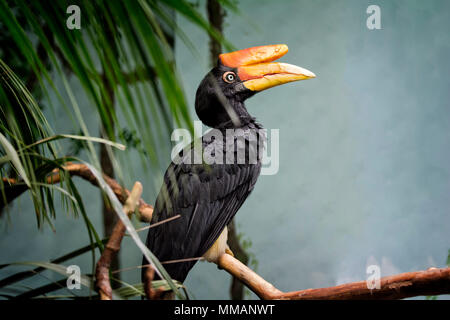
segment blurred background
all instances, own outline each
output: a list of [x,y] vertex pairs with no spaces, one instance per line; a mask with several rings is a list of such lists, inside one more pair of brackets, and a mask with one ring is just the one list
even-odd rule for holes
[[[130,84],[130,101],[123,87],[108,84],[113,77],[119,84],[121,77],[107,70],[115,68],[110,59],[119,55],[117,70],[136,67],[145,59],[135,57],[134,37],[149,37],[139,20],[140,14],[130,3],[125,7],[137,31],[106,21],[111,29],[111,52],[92,58],[92,69],[105,74],[91,82],[104,83],[90,95],[82,70],[70,54],[72,48],[64,42],[65,34],[55,35],[56,47],[63,48],[53,67],[37,66],[48,71],[49,79],[43,76],[34,86],[47,88],[36,93],[29,87],[54,133],[102,136],[127,145],[127,151],[113,150],[112,165],[115,176],[129,189],[137,179],[144,184],[144,200],[153,204],[170,160],[172,128],[190,127],[195,119],[194,100],[197,86],[211,67],[215,48],[210,47],[211,40],[227,51],[260,45],[286,43],[290,52],[280,60],[298,65],[315,72],[317,79],[281,86],[258,94],[246,102],[247,108],[267,129],[279,129],[279,172],[274,175],[260,177],[254,190],[235,218],[237,239],[247,256],[249,266],[279,289],[287,291],[330,286],[367,279],[366,267],[373,264],[380,265],[382,276],[446,265],[450,244],[448,229],[450,225],[450,97],[448,76],[450,72],[450,3],[446,1],[398,0],[394,1],[328,0],[257,1],[219,2],[223,38],[203,23],[213,22],[207,12],[209,1],[185,2],[198,16],[174,5],[171,1],[161,1],[162,14],[176,23],[176,27],[161,18],[161,29],[168,34],[167,46],[173,49],[173,55],[151,55],[139,74],[142,83]],[[34,203],[29,193],[23,193],[0,217],[0,264],[22,261],[49,261],[90,243],[85,222],[55,201],[55,216],[37,225]],[[211,263],[198,262],[184,283],[192,297],[198,299],[229,299],[231,277]],[[85,181],[73,178],[93,226],[102,237],[108,231],[100,191]],[[99,167],[105,169],[104,158],[98,144],[89,152],[89,145],[66,139],[59,142],[58,151],[94,162],[96,152]],[[92,43],[94,36],[84,24],[91,23],[93,31],[102,24],[86,16],[84,2],[80,2],[82,28],[75,40],[75,47],[86,43],[86,50],[102,53],[101,41]],[[142,254],[131,238],[125,237],[120,254],[120,269],[141,265]],[[27,84],[31,77],[23,70],[29,63],[3,46],[0,58]],[[47,271],[16,284],[16,294],[61,279],[60,275]],[[177,70],[154,85],[148,84],[150,66],[161,64],[157,57],[164,57],[164,64]],[[366,25],[368,5],[377,4],[381,10],[381,30],[369,30]],[[92,272],[92,256],[88,253],[66,261],[64,265],[77,264],[86,275]],[[17,44],[5,12],[0,17],[2,40]],[[121,280],[132,284],[140,282],[140,270],[134,269],[120,273]],[[10,266],[0,269],[0,279],[30,268],[21,266]],[[20,23],[35,49],[44,38],[33,35],[33,30]],[[143,50],[153,44],[148,39],[140,40]],[[2,1],[2,5],[12,7],[21,1]],[[258,298],[246,289],[243,297],[253,299]],[[154,69],[160,76],[170,69]],[[158,108],[158,90],[164,101]],[[107,99],[110,91],[117,93],[113,99]],[[61,107],[61,99],[67,103],[67,108]],[[9,172],[3,167],[2,178]],[[69,15],[62,12],[62,22]]]

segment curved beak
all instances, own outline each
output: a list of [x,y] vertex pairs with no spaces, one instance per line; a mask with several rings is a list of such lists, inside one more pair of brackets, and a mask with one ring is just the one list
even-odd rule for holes
[[239,77],[246,88],[252,91],[260,91],[289,82],[311,79],[317,77],[314,73],[308,70],[291,64],[276,62],[271,62],[286,54],[289,51],[287,45],[281,44],[279,45],[273,45],[254,47],[220,55],[219,58],[222,64],[229,67],[236,68]]

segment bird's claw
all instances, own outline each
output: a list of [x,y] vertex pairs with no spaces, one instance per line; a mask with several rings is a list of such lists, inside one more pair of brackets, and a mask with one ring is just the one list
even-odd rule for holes
[[230,255],[234,257],[234,253],[230,250],[232,249],[226,248],[225,251],[225,253]]

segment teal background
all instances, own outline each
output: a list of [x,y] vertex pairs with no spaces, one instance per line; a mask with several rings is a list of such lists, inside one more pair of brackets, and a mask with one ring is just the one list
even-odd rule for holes
[[[265,127],[280,129],[280,167],[277,175],[260,177],[253,193],[237,214],[238,231],[253,243],[249,250],[258,262],[257,273],[282,290],[296,290],[328,286],[365,279],[368,264],[380,264],[382,276],[396,273],[444,266],[450,246],[449,226],[450,172],[450,58],[450,2],[445,0],[347,1],[316,0],[312,1],[239,1],[240,15],[227,13],[225,35],[238,49],[267,44],[286,43],[290,52],[280,60],[307,68],[317,74],[317,79],[289,84],[265,91],[248,100],[247,108]],[[23,195],[6,218],[1,219],[0,263],[50,259],[87,244],[88,239],[81,219],[74,219],[61,210],[56,219],[56,233],[47,228],[38,231],[29,196]],[[176,59],[194,119],[194,99],[197,86],[209,68],[208,37],[188,21],[178,17],[179,25],[194,43],[199,54],[194,54],[177,38]],[[213,265],[203,262],[197,264],[185,282],[196,299],[227,299],[230,276]],[[95,226],[101,231],[99,191],[80,180],[79,185]],[[154,180],[141,173],[138,157],[130,150],[131,166],[135,168],[130,180],[143,179],[146,200],[153,204],[157,190]],[[130,239],[126,239],[121,254],[123,267],[139,265],[142,257]],[[371,3],[381,7],[381,30],[368,30],[366,9]],[[72,124],[59,121],[64,112],[56,110],[47,114],[56,132],[67,133]],[[91,134],[98,132],[97,121],[87,100],[82,106]],[[161,142],[161,157],[168,159],[153,176],[161,176],[169,163],[170,139]],[[90,255],[69,262],[80,265],[83,272],[90,273]],[[123,272],[124,281],[139,282],[140,271]],[[46,280],[39,276],[27,282],[33,287]],[[1,278],[19,268],[0,269]],[[43,273],[47,278],[60,279],[52,273]],[[76,81],[71,79],[75,90],[81,91]],[[203,9],[205,1],[198,1]]]

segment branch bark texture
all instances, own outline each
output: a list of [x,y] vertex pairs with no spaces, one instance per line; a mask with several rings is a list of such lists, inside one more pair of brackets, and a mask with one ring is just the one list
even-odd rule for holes
[[423,271],[409,272],[381,278],[380,281],[380,289],[368,289],[366,281],[354,282],[326,288],[310,289],[288,292],[282,292],[266,281],[246,266],[238,261],[233,257],[227,254],[223,254],[219,259],[218,266],[225,270],[241,281],[262,299],[301,300],[384,300],[401,299],[416,296],[450,294],[450,268],[442,268],[444,269],[433,268]]
[[[99,186],[95,176],[85,164],[68,163],[62,168],[72,176],[77,176],[97,187]],[[15,184],[21,182],[14,179],[2,178],[5,185],[7,201],[9,203],[29,189],[21,183],[16,186]],[[103,174],[103,177],[105,181],[111,188],[121,203],[125,203],[130,194],[130,191],[122,187],[118,182],[107,175]],[[140,215],[140,219],[145,222],[150,222],[154,207],[148,204],[143,200],[139,198],[138,209]],[[55,169],[47,178],[47,183],[52,184],[56,184],[60,182],[61,178],[59,169]]]
[[[262,299],[301,300],[359,300],[402,299],[417,296],[450,294],[450,268],[431,268],[422,271],[408,272],[381,278],[379,289],[368,289],[366,281],[348,283],[333,287],[284,292],[278,289],[231,255],[223,254],[218,261],[218,266],[229,273],[244,284],[258,296]],[[104,179],[112,189],[120,201],[125,204],[126,213],[132,211],[127,207],[126,200],[131,197],[141,215],[141,220],[150,222],[153,211],[153,207],[140,198],[135,195],[130,197],[131,192],[122,187],[113,179],[104,174]],[[99,262],[100,268],[108,267],[107,261],[120,249],[120,242],[124,233],[124,228],[119,219],[103,254]],[[94,185],[98,186],[97,180],[88,167],[82,164],[68,164],[63,168],[72,175],[78,176]],[[60,179],[59,170],[55,170],[48,178],[48,183],[58,183]],[[98,288],[104,288],[103,299],[111,296],[107,287],[100,283]],[[12,187],[19,182],[13,179],[3,178],[4,182]],[[110,279],[105,276],[104,270],[99,270],[103,277],[99,277],[102,282]],[[156,297],[149,292],[148,296]]]
[[[126,227],[119,218],[113,229],[103,252],[96,266],[96,287],[100,295],[101,300],[112,300],[112,291],[109,273],[111,266],[114,262],[120,249],[121,243],[126,231]],[[134,212],[142,193],[142,183],[136,182],[123,207],[123,212],[130,216]]]

